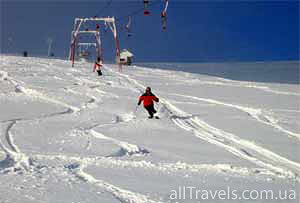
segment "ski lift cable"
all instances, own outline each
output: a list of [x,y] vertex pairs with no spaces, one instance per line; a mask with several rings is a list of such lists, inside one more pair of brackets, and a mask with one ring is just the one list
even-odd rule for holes
[[[119,29],[127,31],[125,30],[127,29],[123,27],[120,22],[121,21],[125,19],[129,19],[129,21],[127,25],[130,26],[132,19],[131,19],[132,17],[137,15],[143,12],[145,8],[143,7],[128,14],[121,17],[115,19],[116,26],[120,27],[119,28]],[[147,8],[149,8],[165,1],[168,2],[168,0],[156,0],[149,3],[148,2]],[[110,7],[112,3],[112,0],[108,0],[106,5],[97,13],[100,14],[106,9]],[[166,10],[168,4],[167,4],[164,10]],[[106,22],[105,24],[105,28],[107,26]],[[97,14],[96,16],[98,16]],[[90,37],[92,37],[91,35]]]
[[[118,27],[118,29],[122,30],[123,31],[128,32],[128,30],[127,30],[125,25],[125,27],[119,22],[126,19],[130,20],[129,21],[127,25],[129,24],[130,26],[132,19],[132,17],[141,13],[145,11],[143,10],[146,8],[142,8],[140,9],[139,9],[135,11],[131,12],[131,13],[121,17],[117,18],[115,22]],[[159,3],[165,2],[166,3],[164,7],[164,8],[163,12],[164,10],[166,13],[168,6],[169,0],[157,0],[153,2],[148,4],[147,7],[148,8],[152,6],[157,5]]]
[[[121,17],[117,18],[116,21],[120,21],[129,18],[127,17],[131,17],[139,14],[143,12],[144,12],[144,8],[141,8],[137,10],[132,12],[131,13]],[[151,3],[149,3],[148,8],[157,4],[161,2],[163,0],[157,0]]]
[[[131,13],[118,18],[115,21],[117,26],[119,27],[117,28],[123,31],[127,31],[120,22],[121,21],[126,19],[130,19],[130,21],[132,21],[132,17],[144,12],[144,8],[142,8],[137,10],[136,10],[132,12]],[[147,6],[148,8],[162,2],[162,1],[166,1],[164,0],[157,0],[155,1],[151,3],[150,2],[148,6]]]
[[161,13],[161,17],[162,27],[163,31],[165,31],[167,26],[167,11],[169,3],[169,0],[165,0],[165,7],[163,11]]
[[129,16],[127,25],[126,26],[127,29],[130,29],[131,21],[131,16]]
[[[144,12],[144,8],[140,8],[140,9],[134,11],[128,14],[121,17],[115,19],[115,21],[116,25],[120,25],[119,26],[117,26],[123,30],[123,26],[121,26],[119,22],[119,21],[123,21],[122,20],[130,18],[143,12]],[[147,7],[148,7],[148,8],[164,1],[167,1],[165,0],[155,0],[157,1],[150,2]],[[101,11],[105,10],[106,9],[110,6],[111,6],[112,0],[111,0],[109,1],[108,1],[106,5]],[[106,24],[105,26],[107,26]]]
[[[116,19],[116,22],[119,21],[126,19],[128,19],[128,17],[131,17],[137,15],[142,12],[144,12],[144,8],[145,7],[141,8],[128,14],[123,16]],[[162,0],[157,0],[153,2],[148,4],[147,8],[148,6],[148,8],[162,2]]]
[[164,10],[162,11],[166,13],[168,8],[169,2],[169,0],[164,0],[166,1]]

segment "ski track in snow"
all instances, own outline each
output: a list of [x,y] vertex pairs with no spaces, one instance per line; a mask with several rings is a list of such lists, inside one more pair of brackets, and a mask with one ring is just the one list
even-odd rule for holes
[[4,137],[7,144],[7,148],[2,141],[1,136],[0,139],[0,146],[5,153],[6,154],[6,158],[0,162],[0,172],[4,171],[6,173],[10,171],[16,171],[24,169],[24,170],[28,171],[30,168],[31,162],[30,158],[25,155],[25,154],[21,152],[17,145],[14,142],[13,136],[11,132],[12,127],[17,124],[16,120],[8,124],[7,128],[6,128]]
[[300,139],[300,134],[298,133],[292,132],[288,130],[285,129],[279,125],[278,126],[278,122],[276,119],[269,115],[266,114],[271,114],[266,112],[266,110],[254,108],[252,107],[247,107],[235,104],[227,103],[211,99],[196,97],[197,96],[193,96],[178,94],[174,93],[176,94],[169,94],[172,95],[179,96],[181,97],[193,99],[195,100],[202,101],[210,103],[224,106],[234,108],[247,113],[249,115],[258,121],[266,125],[274,127],[274,128],[291,136],[298,138],[299,141]]
[[[300,96],[300,93],[289,92],[274,90],[266,86],[261,86],[252,84],[249,82],[239,82],[231,80],[224,79],[230,83],[222,82],[217,82],[205,81],[201,81],[198,79],[197,83],[205,85],[225,86],[231,87],[235,87],[252,88],[257,89],[266,92],[283,95],[298,96]],[[224,80],[219,78],[218,78],[220,80]]]
[[94,137],[100,139],[108,140],[119,146],[120,146],[121,150],[115,154],[110,155],[107,157],[118,157],[126,155],[132,156],[133,155],[144,155],[149,154],[149,151],[134,144],[132,144],[122,141],[109,137],[106,136],[100,133],[93,130],[89,130],[91,131],[89,133]]
[[[300,164],[283,157],[269,150],[259,146],[252,142],[247,140],[242,139],[235,135],[216,128],[199,119],[197,116],[190,115],[171,104],[167,99],[161,98],[161,102],[169,115],[170,119],[179,127],[187,131],[193,132],[195,136],[204,140],[212,144],[219,146],[235,155],[239,157],[247,160],[257,165],[270,170],[275,173],[285,176],[285,177],[294,179],[300,182]],[[133,88],[137,89],[142,93],[145,88],[145,86],[129,76],[123,73],[119,73],[108,69],[109,71],[113,72],[123,78],[127,80],[127,82],[132,84]],[[257,117],[257,112],[255,110],[256,114],[255,114],[247,108],[247,113],[250,112],[259,119],[261,118]],[[231,105],[235,108],[240,108],[240,110],[246,111],[246,109],[241,107]]]
[[28,88],[25,87],[21,85],[20,86],[21,82],[17,82],[16,80],[11,78],[12,77],[7,77],[7,80],[15,86],[15,91],[18,93],[23,93],[31,97],[40,99],[45,101],[63,106],[69,109],[69,111],[76,113],[76,112],[80,111],[80,109],[74,106],[72,106],[70,105],[55,99],[49,97],[35,90]]
[[120,160],[112,158],[98,157],[88,158],[90,157],[81,157],[61,155],[41,155],[38,154],[34,155],[35,159],[48,160],[57,160],[69,162],[63,166],[72,174],[75,175],[78,179],[102,188],[113,195],[117,199],[121,202],[140,203],[160,203],[160,201],[151,200],[148,196],[123,189],[112,184],[96,178],[84,171],[84,169],[91,165],[95,165],[104,167],[119,168],[139,168],[143,170],[158,171],[163,173],[182,176],[186,178],[191,174],[202,174],[208,172],[206,171],[220,174],[224,174],[232,176],[248,177],[261,175],[262,177],[266,176],[268,180],[275,178],[284,178],[284,177],[265,169],[255,168],[250,169],[241,167],[235,167],[229,164],[189,164],[180,162],[174,163],[154,163],[146,161],[132,161]]
[[154,163],[147,161],[143,160],[139,161],[131,161],[112,159],[101,159],[95,164],[100,165],[107,165],[111,167],[116,167],[129,168],[127,167],[136,168],[140,168],[144,169],[164,172],[168,174],[173,174],[177,172],[183,172],[186,177],[186,172],[193,173],[200,173],[207,171],[223,174],[230,175],[248,176],[257,175],[264,175],[282,178],[284,177],[262,168],[256,168],[236,167],[232,165],[228,164],[190,164],[181,162],[171,163]]
[[251,84],[251,82],[240,82],[223,78],[217,78],[222,81],[229,82],[229,83],[220,82],[216,82],[215,86],[216,85],[230,86],[235,87],[242,87],[253,88],[276,94],[287,95],[296,96],[300,96],[300,93],[290,92],[274,90],[269,87],[265,86],[262,86]]
[[98,99],[94,96],[88,93],[86,93],[84,94],[71,89],[72,88],[65,88],[64,90],[67,92],[69,92],[79,96],[85,96],[89,98],[89,100],[83,104],[82,104],[80,109],[91,109],[96,108],[98,107],[97,103],[102,102],[102,101]]
[[[254,108],[252,107],[245,107],[240,105],[227,103],[211,99],[206,98],[202,98],[194,96],[178,94],[168,94],[170,95],[174,95],[192,99],[200,101],[203,101],[214,104],[221,105],[237,109],[243,111],[247,113],[258,121],[264,124],[272,127],[293,137],[295,137],[300,140],[300,133],[293,132],[286,129],[279,125],[277,120],[271,116],[272,112],[266,110]],[[242,87],[259,89],[268,92],[279,94],[287,95],[300,96],[300,93],[286,92],[273,90],[266,86],[261,86],[255,85],[250,82],[240,82],[222,78],[216,77],[218,79],[224,82],[209,81],[202,81],[197,78],[189,76],[191,80],[194,80],[198,82],[196,83],[207,85],[227,86],[234,87]],[[186,82],[186,78],[184,78],[180,80],[183,82]],[[225,83],[225,82],[229,82],[231,83]],[[133,82],[136,84],[134,81]]]
[[[38,118],[30,119],[26,119],[16,119],[11,122],[8,126],[6,132],[5,138],[8,145],[11,149],[7,148],[2,142],[0,136],[0,146],[6,154],[6,159],[0,162],[0,171],[4,170],[5,173],[9,171],[15,171],[24,169],[27,171],[31,164],[31,160],[26,155],[22,153],[14,142],[13,137],[10,131],[13,126],[17,123],[17,120],[22,121],[36,120]],[[140,203],[160,203],[160,202],[151,200],[150,198],[144,195],[125,190],[101,180],[96,179],[82,170],[86,167],[83,163],[74,173],[77,177],[89,183],[103,188],[121,202]],[[45,119],[43,118],[59,115],[66,113],[72,113],[81,111],[79,108],[71,106],[59,101],[49,98],[34,90],[20,86],[19,84],[12,79],[9,79],[11,83],[15,84],[16,92],[21,92],[33,97],[37,97],[53,103],[59,104],[68,108],[67,112],[59,113],[54,113],[47,116],[42,116],[38,119]],[[139,148],[138,146],[121,141],[111,138],[105,136],[93,130],[91,130],[88,132],[96,138],[105,139],[111,141],[116,144],[120,146],[122,153],[129,155],[144,153],[149,153],[147,150]],[[117,123],[127,120],[123,118],[117,117],[116,122]],[[0,123],[5,123],[10,121],[3,121]]]
[[[70,162],[74,163],[69,165],[65,168],[72,168],[72,165],[78,165],[82,164],[88,166],[93,165],[106,167],[111,168],[117,167],[120,168],[125,168],[140,169],[152,171],[159,171],[168,174],[177,175],[186,177],[190,176],[186,173],[195,174],[201,174],[207,172],[211,172],[219,174],[223,174],[231,176],[247,177],[258,176],[266,176],[266,179],[273,178],[286,178],[280,174],[274,173],[267,169],[261,168],[251,168],[235,166],[230,164],[190,164],[182,162],[170,163],[155,163],[150,161],[142,160],[138,161],[130,160],[123,160],[113,157],[81,157],[77,156],[57,155],[53,155],[35,154],[31,156],[35,161],[42,160],[57,160],[65,162]],[[1,142],[0,143],[0,147],[2,147]]]
[[15,85],[16,91],[17,92],[21,92],[31,97],[40,99],[45,100],[48,102],[60,105],[67,108],[65,111],[59,112],[49,113],[49,114],[37,116],[33,118],[28,118],[24,117],[11,119],[5,120],[0,121],[0,123],[4,123],[14,121],[24,122],[26,121],[41,120],[47,118],[58,116],[66,114],[72,114],[81,111],[79,108],[72,106],[69,105],[60,101],[50,98],[34,90],[27,88],[25,88],[19,85],[17,83],[11,79],[9,80],[13,81],[13,84],[17,84],[16,86]]
[[79,178],[91,184],[93,184],[104,189],[111,194],[122,203],[128,202],[133,203],[161,203],[163,202],[151,200],[148,196],[127,190],[121,188],[106,182],[102,180],[97,179],[91,175],[85,172],[84,171],[85,165],[79,165],[78,169],[72,170],[73,173]]
[[49,97],[44,95],[41,93],[35,90],[29,88],[25,88],[19,85],[16,85],[16,91],[19,92],[25,93],[25,94],[34,98],[36,98],[52,103],[57,104],[63,106],[67,108],[73,113],[79,112],[80,110],[80,108],[73,106],[70,105],[63,102]]
[[[0,76],[3,76],[4,80],[8,80],[9,82],[15,86],[15,92],[18,93],[23,93],[30,97],[39,99],[48,102],[62,106],[67,108],[67,110],[63,112],[51,114],[41,117],[44,118],[51,117],[51,116],[68,113],[72,114],[73,113],[78,113],[85,109],[89,109],[96,108],[98,107],[97,102],[102,102],[92,95],[88,93],[84,94],[81,93],[68,88],[63,89],[77,95],[83,96],[82,95],[89,97],[89,100],[81,105],[81,108],[76,107],[68,104],[64,102],[58,100],[47,96],[33,89],[22,86],[23,82],[19,82],[14,79],[10,77],[9,77],[7,72],[1,71]],[[107,95],[112,97],[117,98],[117,96],[106,92],[95,89],[97,90],[95,91],[103,95]],[[96,82],[93,82],[88,81],[89,83],[96,84],[100,84]],[[27,119],[21,118],[18,120],[25,120]],[[94,87],[90,87],[91,91]],[[81,82],[83,80],[77,79]],[[1,122],[5,122],[7,121],[3,121]]]
[[31,97],[41,99],[51,103],[54,103],[66,107],[67,109],[66,111],[48,114],[39,116],[32,118],[19,118],[0,121],[0,123],[6,123],[10,122],[6,130],[6,134],[4,136],[7,144],[9,148],[5,147],[0,136],[0,146],[3,150],[5,152],[6,156],[5,160],[1,161],[0,168],[5,169],[5,171],[10,170],[17,170],[22,169],[29,170],[30,160],[25,154],[23,154],[14,142],[13,137],[10,131],[11,131],[12,127],[18,123],[16,122],[23,122],[36,120],[40,120],[61,115],[75,113],[80,111],[80,109],[76,107],[69,105],[65,103],[48,97],[35,90],[28,88],[19,85],[24,82],[18,82],[14,79],[8,76],[9,73],[1,71],[1,78],[8,81],[15,86],[15,91],[18,93],[23,93]]
[[173,76],[174,72],[174,71],[163,70],[157,69],[151,69],[138,66],[137,67],[148,72],[150,71],[155,72],[169,73],[167,77],[172,77],[170,78],[176,77],[176,81],[185,82],[187,81],[187,76],[189,79],[189,81],[194,83],[205,85],[223,86],[232,87],[237,87],[248,88],[257,89],[266,92],[277,94],[295,96],[300,96],[300,93],[295,92],[281,91],[272,89],[264,84],[265,83],[259,83],[262,85],[257,85],[257,83],[238,81],[228,79],[219,77],[217,76],[212,76],[221,82],[215,81],[202,81],[204,80],[197,78],[199,77],[192,76],[195,74],[191,73],[187,73],[182,71],[175,71],[181,73],[184,75],[177,76]]
[[299,181],[300,168],[300,164],[287,159],[271,151],[259,146],[252,142],[247,140],[242,139],[232,134],[216,128],[199,119],[198,117],[185,114],[185,113],[175,107],[167,101],[164,101],[164,104],[169,111],[172,120],[176,125],[185,130],[193,132],[195,136],[196,136],[208,142],[216,145],[223,148],[237,156],[250,161],[262,167],[267,168],[276,173],[278,173],[290,178],[295,178]]
[[[0,79],[4,80],[8,80],[9,82],[15,86],[15,91],[18,93],[23,93],[31,97],[36,98],[55,104],[63,106],[67,108],[68,108],[68,113],[77,113],[87,108],[89,109],[97,107],[97,103],[100,102],[97,98],[90,94],[89,93],[83,94],[66,87],[66,88],[63,89],[77,95],[83,96],[82,95],[89,97],[88,101],[81,105],[81,108],[76,107],[68,104],[64,102],[58,100],[45,95],[41,93],[36,90],[22,86],[23,82],[17,81],[13,78],[9,77],[7,72],[1,71],[0,74]],[[92,90],[93,89],[96,84],[98,88],[100,83],[87,80],[76,77],[76,81],[77,80],[79,81],[79,85],[84,86],[84,84],[90,84],[95,85],[91,87],[88,87]],[[103,94],[113,97],[118,97],[115,95],[113,95],[109,93],[102,91],[96,89],[97,92]],[[48,68],[53,65],[50,63],[39,62],[39,65],[46,66],[44,67]]]
[[[162,98],[161,102],[168,113],[172,121],[181,128],[192,132],[198,137],[206,141],[224,148],[234,154],[255,163],[264,168],[258,168],[252,169],[239,167],[235,167],[229,164],[218,164],[214,165],[208,164],[190,164],[178,162],[176,163],[154,163],[146,161],[131,161],[117,160],[114,156],[108,157],[85,158],[79,157],[71,157],[63,155],[45,155],[35,154],[30,157],[39,159],[60,160],[76,163],[65,165],[65,169],[75,176],[79,179],[104,189],[114,197],[121,202],[140,203],[160,203],[160,201],[156,201],[145,195],[126,190],[96,178],[84,171],[86,167],[92,164],[127,168],[127,167],[161,171],[173,174],[177,172],[201,173],[206,170],[212,172],[230,175],[234,175],[238,174],[242,176],[265,175],[270,177],[289,178],[295,179],[299,181],[300,168],[299,164],[284,158],[251,142],[241,139],[234,135],[213,127],[202,121],[198,117],[189,115],[170,103],[168,100]],[[8,80],[15,86],[16,90],[29,96],[37,98],[66,107],[67,111],[40,116],[30,119],[22,118],[9,120],[0,122],[7,124],[5,135],[0,137],[0,146],[6,155],[6,159],[0,162],[0,171],[13,171],[25,169],[27,172],[32,166],[32,159],[20,151],[17,145],[15,144],[11,130],[18,122],[24,122],[28,121],[48,118],[65,114],[72,114],[80,111],[86,108],[90,108],[89,104],[98,102],[98,99],[88,94],[85,95],[91,98],[81,109],[49,97],[35,90],[21,86],[21,82],[17,82],[8,76],[6,72],[0,71],[0,80]],[[92,129],[97,126],[95,125],[85,129],[81,132],[99,139],[107,140],[121,147],[126,155],[143,154],[150,153],[147,150],[135,145],[106,136]],[[201,98],[194,98],[194,99],[231,107],[241,110],[248,113],[261,122],[267,122],[268,125],[276,123],[256,109],[248,108],[236,105],[223,103],[213,100]],[[113,73],[120,76],[119,83],[126,82],[128,88],[142,93],[145,87],[136,80],[131,78],[127,75],[109,70]],[[129,115],[117,115],[114,124],[131,121],[133,118]],[[80,95],[81,93],[69,89],[66,91],[73,91],[72,93]],[[97,89],[99,93],[105,94],[107,93]],[[119,96],[111,94],[110,96],[117,98]],[[260,116],[261,116],[268,121],[261,120]],[[45,64],[49,69],[49,64]],[[91,146],[89,142],[87,148]],[[190,97],[186,95],[179,96]]]
[[[96,126],[82,129],[81,128],[73,130],[72,131],[70,134],[73,136],[91,136],[96,138],[99,139],[107,140],[115,144],[121,148],[118,152],[112,154],[107,156],[108,157],[119,157],[127,155],[127,156],[140,155],[145,155],[150,153],[147,149],[140,147],[134,144],[130,144],[130,143],[109,137],[106,136],[101,133],[94,130],[91,128],[93,128]],[[87,148],[88,149],[92,143],[91,142],[89,139],[86,149]]]
[[[10,131],[13,126],[17,123],[17,120],[22,121],[36,120],[37,118],[33,119],[17,119],[12,121],[8,126],[6,132],[5,138],[8,145],[11,149],[7,148],[2,142],[0,136],[0,146],[6,154],[6,159],[0,162],[0,171],[6,173],[10,171],[16,171],[24,169],[27,171],[30,169],[31,159],[21,152],[13,140],[13,137]],[[104,181],[96,179],[89,174],[83,171],[85,164],[79,166],[81,167],[73,173],[79,178],[89,183],[103,188],[121,202],[140,203],[162,203],[160,202],[151,200],[150,198],[145,195],[140,194],[127,190],[122,189],[118,187]],[[147,150],[139,148],[138,146],[121,141],[111,138],[105,136],[93,130],[90,130],[90,134],[97,138],[104,139],[111,141],[121,147],[121,152],[127,155],[140,154],[144,154],[149,153]],[[20,87],[16,86],[21,92],[26,93],[30,95],[45,99],[45,97],[33,90]],[[79,111],[67,105],[63,104],[64,106],[68,106],[70,108],[66,113],[71,111],[71,113]],[[51,117],[62,113],[54,113],[47,116],[41,116],[40,119],[43,119],[47,117]],[[63,103],[47,98],[46,100],[56,103],[62,104]],[[10,121],[1,121],[5,123]],[[118,120],[117,123],[122,121]]]

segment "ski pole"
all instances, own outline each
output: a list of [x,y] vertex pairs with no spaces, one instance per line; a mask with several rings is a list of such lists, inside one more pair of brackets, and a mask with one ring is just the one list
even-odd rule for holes
[[137,110],[139,106],[140,105],[136,105],[136,107],[134,113],[135,115],[137,111]]

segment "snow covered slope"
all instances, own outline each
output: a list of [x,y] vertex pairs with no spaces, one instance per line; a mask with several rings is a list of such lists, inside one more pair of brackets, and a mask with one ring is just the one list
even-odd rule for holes
[[[128,202],[132,203],[185,202],[260,202],[287,202],[278,198],[278,191],[299,191],[300,158],[299,153],[300,133],[299,118],[300,114],[299,103],[300,94],[298,84],[290,83],[267,83],[232,80],[209,75],[139,67],[127,67],[120,73],[115,65],[105,65],[102,77],[98,77],[92,70],[92,64],[81,62],[71,69],[69,61],[48,59],[1,56],[0,65],[0,203],[48,202],[63,203],[69,202],[100,203]],[[239,198],[235,199],[230,195],[225,198],[209,196],[205,201],[196,196],[174,197],[174,193],[185,187],[194,187],[199,190],[235,190]],[[136,108],[138,98],[144,91],[146,86],[151,86],[154,94],[161,99],[155,106],[161,119],[149,120],[143,107]],[[273,190],[275,198],[269,199],[264,195],[256,199],[242,196],[245,191]],[[275,69],[284,66],[282,61],[279,65],[272,63]],[[300,197],[294,197],[288,202],[298,202]]]

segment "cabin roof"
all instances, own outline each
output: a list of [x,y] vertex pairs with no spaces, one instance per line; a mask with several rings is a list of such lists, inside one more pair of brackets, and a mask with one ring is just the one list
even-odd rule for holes
[[134,56],[132,53],[125,49],[123,49],[120,54],[120,56],[121,58],[132,57]]

